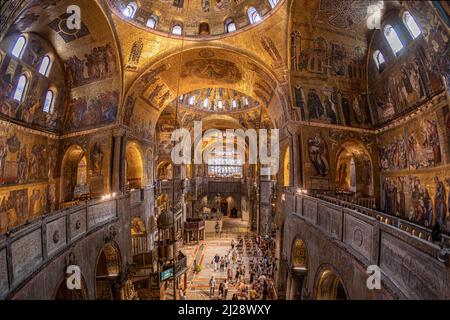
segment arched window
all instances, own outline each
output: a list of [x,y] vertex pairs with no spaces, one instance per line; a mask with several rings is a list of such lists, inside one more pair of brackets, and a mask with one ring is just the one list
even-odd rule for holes
[[199,29],[199,34],[202,35],[209,35],[210,33],[210,28],[208,23],[204,22],[202,22],[201,24],[200,22]]
[[209,99],[207,98],[205,98],[203,102],[203,106],[204,108],[208,108],[209,103]]
[[249,20],[251,24],[257,23],[261,21],[261,17],[258,12],[254,7],[250,7],[247,12],[248,14]]
[[172,34],[177,35],[181,35],[182,33],[182,27],[179,25],[174,25],[172,28]]
[[409,31],[413,39],[416,39],[421,33],[421,31],[414,18],[409,12],[405,12],[403,15],[403,21],[405,25]]
[[397,33],[393,27],[391,25],[387,25],[384,29],[384,34],[388,42],[394,53],[395,54],[399,53],[403,48],[403,45]]
[[245,107],[247,107],[249,104],[248,98],[247,97],[243,97],[243,102]]
[[275,8],[276,5],[278,4],[279,0],[269,0],[269,2],[271,6],[272,9]]
[[194,96],[192,96],[190,97],[188,102],[190,106],[193,106],[195,103],[196,97]]
[[150,28],[155,29],[158,21],[157,17],[153,16],[151,16],[147,21],[146,26]]
[[223,104],[222,100],[218,100],[218,108],[221,109],[223,108]]
[[237,104],[235,100],[232,100],[232,107],[234,110],[237,106]]
[[51,66],[51,58],[50,60],[49,56],[44,56],[44,57],[41,62],[39,69],[39,72],[41,75],[48,76],[50,72]]
[[46,94],[43,110],[44,112],[49,113],[50,113],[52,108],[54,97],[54,95],[52,91],[50,90],[48,90]]
[[236,25],[232,19],[227,19],[225,22],[225,32],[228,33],[235,32],[237,30]]
[[123,12],[124,16],[125,16],[129,18],[133,18],[138,8],[137,4],[134,2],[130,2],[124,10]]
[[14,99],[17,101],[22,102],[24,99],[25,93],[27,88],[28,80],[26,76],[25,75],[21,75],[17,84],[17,86],[14,95]]
[[87,160],[86,156],[83,156],[78,163],[77,168],[77,185],[86,185],[87,183]]
[[26,39],[24,36],[20,36],[17,40],[12,51],[12,55],[17,58],[21,58],[26,44]]
[[383,54],[378,50],[376,50],[373,55],[373,58],[378,69],[380,70],[385,62],[385,60]]

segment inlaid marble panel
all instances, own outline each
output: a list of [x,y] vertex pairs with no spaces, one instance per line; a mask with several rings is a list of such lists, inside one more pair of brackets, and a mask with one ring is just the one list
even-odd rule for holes
[[141,202],[141,191],[139,190],[135,190],[130,193],[130,203],[131,205],[136,204]]
[[46,232],[47,240],[47,252],[49,256],[56,252],[59,249],[65,246],[67,237],[66,226],[66,217],[61,217],[63,218],[58,219],[47,224],[47,234]]
[[73,214],[70,215],[70,231],[71,239],[73,240],[77,238],[86,232],[86,215],[84,210],[73,213]]
[[37,229],[29,234],[15,241],[11,244],[12,264],[14,280],[16,282],[25,277],[35,270],[37,265],[39,265],[42,261],[42,250],[41,229]]
[[300,197],[295,197],[296,201],[296,213],[300,215],[302,215],[303,203],[302,198]]
[[306,220],[307,220],[315,224],[317,220],[317,201],[311,199],[305,198],[303,201],[303,211],[302,213]]
[[2,249],[0,252],[0,299],[4,293],[8,290],[8,281],[7,266],[6,253],[6,249]]
[[372,260],[374,243],[373,242],[374,226],[362,221],[351,215],[346,213],[344,220],[344,234],[343,241],[359,253],[370,261]]
[[432,300],[439,299],[449,299],[443,295],[447,292],[450,285],[448,272],[444,264],[419,251],[410,245],[400,240],[389,234],[383,232],[381,238],[381,252],[380,265],[381,269],[399,288],[409,299],[428,299]]
[[108,201],[110,202],[102,203],[88,207],[88,219],[87,224],[89,229],[103,223],[112,218],[116,216],[116,201]]
[[323,205],[319,205],[317,219],[318,217],[317,223],[321,229],[325,232],[330,236],[334,238],[340,238],[341,232],[341,226],[342,222],[341,211],[337,209]]

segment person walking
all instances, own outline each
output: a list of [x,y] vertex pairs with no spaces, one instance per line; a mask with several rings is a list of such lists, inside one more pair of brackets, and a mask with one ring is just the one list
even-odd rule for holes
[[211,276],[209,283],[210,289],[210,297],[212,298],[214,297],[216,281],[214,277],[215,276]]
[[217,270],[219,266],[220,258],[218,254],[216,254],[213,259],[214,263],[214,271],[218,271]]
[[227,276],[228,280],[229,280],[231,281],[233,276],[232,273],[232,269],[230,265],[227,270]]
[[239,266],[236,270],[236,275],[235,276],[236,282],[239,282],[240,270]]
[[226,258],[222,257],[220,259],[220,270],[221,272],[224,271],[225,263],[225,259]]
[[228,253],[225,257],[225,267],[227,270],[230,261]]
[[228,289],[228,280],[226,279],[224,283],[223,290],[223,299],[225,300],[227,299]]
[[253,283],[255,279],[255,274],[253,270],[252,270],[250,274],[250,283]]
[[222,281],[219,286],[219,297],[223,297],[224,288],[224,284]]

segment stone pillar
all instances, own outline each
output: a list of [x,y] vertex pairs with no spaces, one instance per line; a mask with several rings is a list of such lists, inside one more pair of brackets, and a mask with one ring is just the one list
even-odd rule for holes
[[292,277],[292,273],[290,272],[289,271],[288,275],[286,287],[286,292],[285,296],[286,300],[291,300],[291,289]]
[[270,176],[264,179],[261,179],[260,184],[259,210],[259,214],[258,215],[259,219],[258,224],[258,234],[266,235],[270,233],[270,228],[272,221],[272,207],[271,203],[272,197],[272,180],[270,180]]
[[299,273],[295,272],[291,269],[292,270],[289,270],[288,280],[288,284],[286,290],[286,299],[289,300],[301,300],[302,298],[302,288],[306,273]]
[[111,183],[112,181],[111,190],[113,192],[118,192],[124,190],[125,182],[125,163],[126,147],[125,130],[121,128],[116,128],[113,133],[113,155],[112,172]]

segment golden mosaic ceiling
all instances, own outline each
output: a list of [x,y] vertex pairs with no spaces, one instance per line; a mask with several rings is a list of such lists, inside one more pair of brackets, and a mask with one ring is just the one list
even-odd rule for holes
[[[246,112],[252,109],[260,107],[259,103],[241,92],[232,89],[222,88],[207,88],[193,91],[183,95],[178,98],[178,103],[179,107],[197,111],[219,113],[242,112]],[[172,106],[176,105],[177,100],[174,100],[171,104]]]
[[[230,21],[234,22],[236,30],[243,29],[251,25],[248,12],[249,8],[255,8],[262,20],[276,8],[278,3],[284,0],[243,0],[162,0],[158,1],[144,0],[132,2],[127,0],[109,0],[108,3],[115,13],[125,20],[133,24],[141,26],[151,31],[155,31],[164,34],[170,34],[173,26],[178,24],[183,27],[183,35],[190,37],[207,36],[215,36],[227,33],[225,25]],[[155,23],[147,24],[150,18],[155,18]],[[131,2],[134,7],[134,8],[128,6]],[[131,9],[127,11],[127,7]]]

